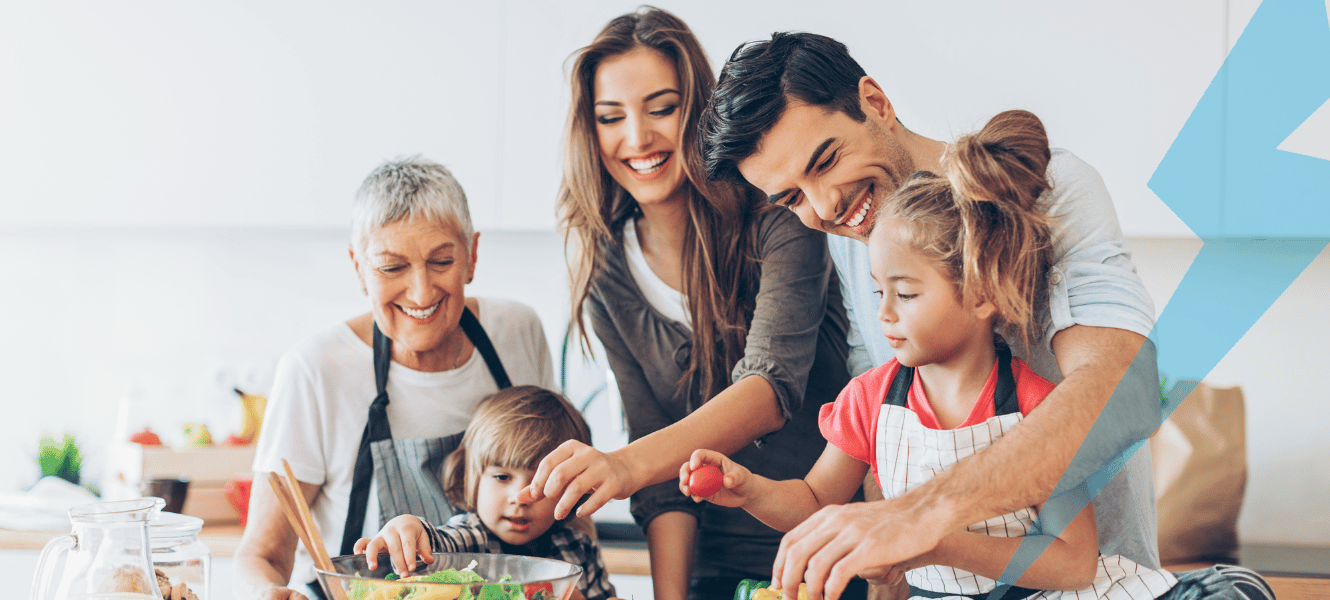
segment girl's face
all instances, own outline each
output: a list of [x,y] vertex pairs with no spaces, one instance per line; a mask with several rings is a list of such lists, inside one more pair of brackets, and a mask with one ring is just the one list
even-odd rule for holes
[[513,545],[525,545],[546,532],[555,523],[554,512],[557,496],[547,496],[531,505],[518,501],[518,494],[530,484],[534,471],[527,469],[512,469],[490,466],[481,473],[476,498],[476,512],[486,527],[504,542]]
[[597,137],[603,165],[613,179],[641,205],[682,200],[684,176],[681,156],[676,152],[680,133],[681,96],[678,76],[672,62],[654,49],[639,47],[626,53],[603,59],[595,72],[593,96]]
[[900,237],[902,223],[888,217],[877,224],[869,238],[870,272],[882,300],[878,314],[882,330],[900,363],[912,367],[934,364],[945,364],[970,349],[993,344],[993,306],[986,301],[971,308],[963,305],[952,282],[935,264],[912,249]]

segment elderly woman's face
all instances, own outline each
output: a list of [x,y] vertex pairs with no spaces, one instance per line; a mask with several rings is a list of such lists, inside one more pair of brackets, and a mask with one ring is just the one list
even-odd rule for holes
[[465,240],[456,227],[444,226],[423,218],[400,220],[368,233],[361,254],[351,253],[355,268],[371,302],[374,319],[383,333],[394,342],[393,358],[412,368],[432,371],[451,369],[462,341],[459,322],[465,304],[464,287],[474,274],[475,256],[478,234],[471,240]]

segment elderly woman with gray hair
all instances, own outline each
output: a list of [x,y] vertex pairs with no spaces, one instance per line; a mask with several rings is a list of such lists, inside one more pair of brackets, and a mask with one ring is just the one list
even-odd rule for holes
[[[452,512],[438,481],[441,461],[457,444],[480,399],[508,385],[530,384],[553,388],[553,367],[540,321],[530,307],[510,301],[465,297],[465,287],[474,277],[479,234],[473,231],[464,192],[446,168],[415,157],[382,165],[366,178],[355,199],[350,258],[371,310],[319,332],[295,346],[280,361],[253,467],[256,474],[283,471],[282,460],[288,460],[330,555],[349,554],[358,537],[372,537],[382,523],[400,514],[415,514],[431,522],[444,522]],[[283,514],[271,486],[254,485],[245,534],[235,556],[235,597],[280,600],[307,598],[301,584],[315,580],[309,558]],[[316,583],[308,594],[322,595]]]

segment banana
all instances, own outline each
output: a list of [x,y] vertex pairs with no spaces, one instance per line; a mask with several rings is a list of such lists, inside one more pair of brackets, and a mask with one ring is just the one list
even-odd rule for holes
[[244,393],[238,389],[233,389],[240,398],[243,411],[243,420],[242,431],[235,436],[252,442],[256,440],[260,432],[267,399],[262,395]]

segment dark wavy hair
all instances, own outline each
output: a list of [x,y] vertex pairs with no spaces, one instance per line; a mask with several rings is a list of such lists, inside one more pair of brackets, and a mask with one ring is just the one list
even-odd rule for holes
[[701,120],[701,140],[704,165],[709,179],[741,183],[743,179],[736,165],[754,153],[760,140],[781,117],[790,99],[843,112],[857,122],[863,122],[866,116],[860,105],[859,82],[867,73],[850,55],[844,44],[826,36],[801,32],[776,32],[769,41],[748,42],[738,47],[723,67],[718,82]]

